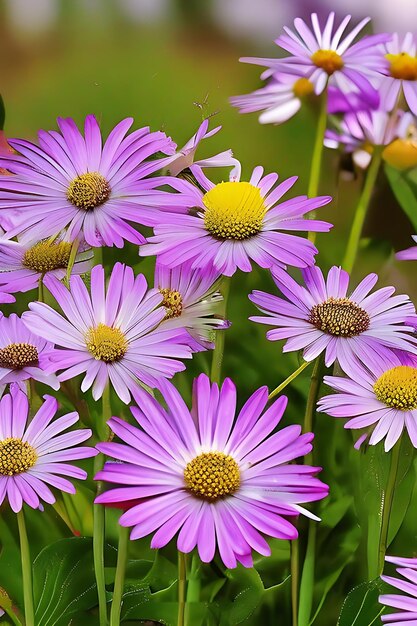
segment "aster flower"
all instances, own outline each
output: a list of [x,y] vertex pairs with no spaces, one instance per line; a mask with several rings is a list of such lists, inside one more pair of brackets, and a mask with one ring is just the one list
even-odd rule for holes
[[22,243],[43,239],[66,229],[65,239],[72,242],[81,232],[90,246],[123,246],[125,240],[138,244],[145,242],[143,236],[128,223],[151,225],[155,219],[155,214],[166,208],[176,210],[177,197],[175,193],[162,195],[168,205],[164,207],[161,192],[155,189],[160,185],[159,177],[147,178],[164,164],[164,159],[145,160],[159,153],[173,154],[175,144],[161,132],[150,133],[148,128],[142,128],[125,137],[133,122],[132,118],[124,119],[114,128],[103,147],[100,128],[94,115],[88,115],[85,121],[85,131],[83,136],[72,119],[58,118],[59,133],[55,131],[39,131],[39,145],[20,139],[9,140],[11,144],[20,154],[0,155],[0,166],[8,169],[14,176],[0,176],[0,223],[5,218],[12,220],[14,227],[10,235],[19,235]]
[[390,450],[398,440],[405,429],[413,445],[417,449],[417,359],[392,353],[388,359],[383,357],[373,362],[371,370],[358,365],[349,373],[349,378],[329,376],[324,377],[325,384],[340,392],[322,397],[318,404],[318,410],[335,417],[350,418],[345,424],[346,429],[362,429],[363,433],[358,442],[359,445],[370,436],[369,445],[375,445],[385,438],[384,446],[386,451]]
[[303,349],[303,358],[309,362],[325,351],[325,366],[330,366],[337,360],[346,373],[354,372],[358,361],[373,367],[383,359],[389,357],[395,348],[417,353],[417,342],[408,333],[414,327],[405,325],[405,321],[411,316],[415,318],[415,307],[406,295],[394,295],[395,287],[386,287],[369,294],[379,278],[375,273],[367,275],[347,297],[350,275],[339,267],[331,267],[325,282],[321,269],[311,266],[302,271],[306,287],[301,286],[283,270],[276,268],[272,271],[275,282],[286,299],[260,291],[255,291],[248,297],[267,316],[253,316],[250,320],[277,327],[267,332],[267,338],[272,341],[287,339],[283,352]]
[[370,80],[375,77],[387,67],[387,61],[378,49],[378,44],[386,42],[391,36],[383,34],[363,37],[359,42],[351,44],[371,18],[364,18],[348,35],[341,39],[351,19],[350,15],[346,16],[334,33],[334,12],[330,12],[323,30],[320,26],[316,12],[311,15],[312,30],[300,17],[294,20],[295,32],[284,26],[285,34],[279,37],[275,43],[291,55],[283,58],[242,58],[241,61],[269,67],[271,72],[280,71],[309,79],[315,86],[315,93],[321,94],[328,84],[335,86],[345,93],[349,92],[358,93],[371,104],[378,103],[378,95]]
[[241,113],[250,113],[258,111],[262,111],[258,119],[261,124],[279,124],[285,122],[296,114],[300,109],[304,100],[309,96],[314,93],[315,85],[307,78],[283,74],[278,72],[273,74],[271,79],[266,86],[249,94],[231,97],[230,102],[239,109]]
[[415,37],[410,32],[405,35],[403,39],[396,33],[392,36],[392,40],[381,46],[382,52],[387,60],[388,66],[384,73],[387,74],[381,83],[379,89],[381,100],[381,106],[389,111],[393,109],[398,102],[399,97],[402,93],[411,111],[417,116],[417,60],[416,51],[417,47]]
[[95,456],[98,452],[92,447],[80,447],[78,444],[90,438],[93,433],[88,429],[73,430],[65,434],[60,434],[78,421],[78,413],[72,412],[54,420],[58,407],[57,400],[51,396],[45,395],[43,404],[28,424],[29,404],[26,395],[13,384],[10,394],[4,395],[0,402],[0,504],[7,498],[12,509],[15,513],[20,511],[24,503],[35,509],[39,507],[41,500],[51,504],[55,502],[55,498],[48,485],[71,494],[75,493],[75,488],[65,476],[85,480],[88,474],[83,470],[66,462]]
[[369,103],[363,96],[362,92],[354,93],[356,92],[345,92],[329,84],[328,91],[328,98],[327,109],[329,114],[337,114],[356,113],[362,111],[377,110],[379,107],[379,95],[378,99]]
[[200,144],[203,140],[211,137],[219,132],[222,127],[218,126],[211,130],[208,130],[209,120],[205,119],[201,124],[196,132],[191,138],[169,161],[168,169],[171,176],[176,176],[185,170],[189,170],[193,174],[197,168],[214,167],[225,167],[234,166],[234,175],[240,175],[241,166],[239,161],[233,157],[232,149],[227,150],[211,157],[205,159],[195,160],[195,154]]
[[[0,240],[0,283],[11,292],[25,292],[38,287],[39,281],[44,279],[45,275],[53,275],[62,280],[66,274],[71,252],[72,244],[59,238],[54,240],[31,241],[25,244],[11,240]],[[72,274],[83,274],[91,270],[92,250],[84,243],[79,246],[72,270]]]
[[202,174],[198,179],[201,189],[184,181],[184,205],[188,200],[187,196],[192,196],[192,200],[188,207],[195,207],[194,213],[186,215],[166,213],[162,222],[154,227],[155,236],[149,238],[147,245],[141,247],[139,254],[145,256],[156,254],[164,265],[173,267],[192,259],[192,268],[203,267],[212,264],[221,273],[231,277],[238,268],[245,272],[251,271],[251,259],[264,268],[287,264],[299,267],[313,264],[317,248],[307,239],[289,234],[285,231],[318,231],[327,232],[332,226],[327,222],[305,219],[304,215],[332,201],[329,196],[310,198],[299,196],[278,204],[283,195],[295,184],[297,177],[289,178],[274,188],[278,175],[274,173],[263,176],[264,169],[259,166],[254,169],[249,182],[237,181],[222,182],[216,185]]
[[412,115],[399,110],[392,115],[382,110],[371,110],[346,114],[340,124],[339,131],[327,130],[324,142],[328,148],[338,148],[342,143],[347,153],[353,153],[353,161],[361,168],[366,168],[370,163],[374,146],[388,146],[395,138],[405,136],[413,120]]
[[156,290],[147,290],[146,278],[142,275],[134,276],[133,269],[116,262],[106,291],[104,269],[100,264],[91,270],[91,296],[80,276],[71,276],[69,290],[53,276],[46,276],[44,283],[62,309],[64,316],[44,303],[36,302],[29,305],[30,311],[24,314],[23,319],[28,328],[51,340],[62,349],[55,350],[49,358],[56,371],[65,370],[58,376],[59,380],[67,380],[86,371],[81,387],[83,393],[91,387],[94,399],[99,399],[109,381],[122,401],[126,403],[130,402],[130,393],[140,382],[152,387],[157,386],[163,377],[171,377],[177,372],[186,368],[178,358],[189,358],[192,352],[187,344],[189,337],[185,330],[157,328],[167,312],[161,305],[164,297]]
[[163,266],[157,261],[155,271],[155,288],[159,290],[163,296],[162,305],[166,307],[166,316],[159,328],[163,329],[184,328],[189,332],[191,341],[190,345],[195,352],[207,348],[213,348],[213,331],[228,328],[231,323],[215,315],[219,313],[219,304],[223,299],[217,288],[217,281],[220,275],[218,271],[211,267],[193,270],[189,261],[173,269]]
[[22,390],[26,390],[25,383],[28,379],[33,379],[50,386],[55,390],[59,388],[59,382],[56,376],[50,371],[49,357],[53,352],[53,345],[49,340],[48,332],[44,339],[29,330],[20,317],[12,313],[9,317],[0,316],[0,388],[4,389],[5,384],[17,383]]
[[395,571],[403,578],[398,578],[390,576],[382,575],[381,578],[384,582],[398,589],[403,594],[384,594],[379,596],[379,603],[395,609],[399,609],[399,612],[383,615],[381,618],[382,622],[394,626],[414,626],[417,622],[417,558],[411,558],[395,557],[387,556],[384,561],[400,566]]
[[400,170],[405,170],[413,168],[417,166],[417,127],[415,122],[415,118],[412,118],[412,122],[405,127],[403,133],[384,149],[382,156],[385,162],[386,162],[393,167]]
[[119,519],[122,526],[133,526],[130,539],[137,539],[155,532],[150,547],[159,548],[167,544],[179,530],[177,545],[180,551],[188,553],[197,545],[201,561],[208,562],[213,560],[217,544],[222,560],[227,567],[235,567],[238,561],[248,568],[252,566],[252,549],[267,557],[271,551],[263,535],[285,539],[296,539],[297,531],[287,518],[303,513],[317,519],[298,504],[319,500],[327,495],[329,488],[314,476],[320,468],[290,462],[311,452],[313,433],[301,434],[301,427],[293,424],[271,435],[281,419],[287,403],[285,396],[278,399],[263,413],[268,400],[268,390],[263,386],[251,396],[235,419],[236,403],[236,388],[230,379],[226,379],[220,390],[203,374],[195,380],[193,409],[191,413],[174,387],[165,380],[160,388],[168,410],[143,390],[138,390],[135,398],[140,408],[132,407],[132,413],[142,429],[130,425],[115,416],[107,423],[123,443],[100,443],[97,448],[117,461],[105,463],[104,469],[96,475],[96,479],[124,486],[102,493],[95,501],[99,503],[131,502],[138,498],[143,499],[140,504],[131,506]]
[[[399,260],[417,260],[417,246],[413,246],[407,249],[396,253],[395,257]],[[412,235],[412,239],[417,243],[417,235]]]

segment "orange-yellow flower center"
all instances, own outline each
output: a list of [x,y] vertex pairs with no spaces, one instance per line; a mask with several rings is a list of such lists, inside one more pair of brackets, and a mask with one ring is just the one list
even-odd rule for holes
[[194,495],[209,501],[214,501],[221,497],[229,495],[235,492],[240,487],[240,472],[238,464],[232,457],[221,452],[209,452],[200,454],[189,462],[186,467],[184,473],[184,478],[186,486]]
[[12,437],[0,441],[0,475],[7,476],[13,476],[24,472],[34,466],[38,457],[36,451],[29,443],[25,442],[18,438]]
[[66,269],[69,261],[71,250],[71,243],[65,242],[59,242],[41,241],[30,248],[25,252],[22,261],[24,267],[43,274],[50,271],[61,268]]
[[390,65],[390,73],[393,78],[412,81],[417,79],[417,57],[414,57],[405,52],[402,52],[398,54],[387,54],[385,55]]
[[242,240],[247,239],[257,234],[261,231],[265,214],[267,210],[259,188],[247,182],[223,182],[210,189],[203,197],[203,202],[206,208],[204,212],[204,224],[207,231],[214,237],[218,239]]
[[334,298],[330,297],[327,301],[313,306],[310,312],[308,320],[311,323],[317,328],[322,331],[335,336],[350,337],[356,336],[367,330],[370,323],[369,314],[355,303],[346,298]]
[[21,369],[28,366],[34,366],[38,365],[38,352],[36,347],[27,343],[11,343],[0,350],[0,367],[3,367],[13,369]]
[[336,51],[330,50],[319,49],[311,55],[311,59],[316,66],[322,69],[329,75],[331,75],[335,72],[342,69],[344,65],[343,59]]
[[183,309],[182,296],[178,291],[167,288],[160,288],[159,290],[163,297],[162,306],[166,307],[166,312],[165,319],[180,317]]
[[70,182],[67,191],[67,198],[71,203],[79,208],[87,210],[93,209],[107,201],[110,195],[111,189],[107,180],[99,172],[88,172],[77,177]]
[[376,381],[373,388],[376,398],[390,407],[402,410],[413,410],[417,409],[417,368],[409,366],[398,366],[384,372]]
[[308,79],[303,77],[298,79],[293,86],[293,92],[296,97],[301,98],[310,95],[314,92],[314,84]]
[[128,350],[128,342],[119,328],[110,327],[101,323],[96,327],[91,327],[86,334],[86,345],[89,352],[93,355],[96,360],[101,360],[107,363],[110,363],[121,360]]

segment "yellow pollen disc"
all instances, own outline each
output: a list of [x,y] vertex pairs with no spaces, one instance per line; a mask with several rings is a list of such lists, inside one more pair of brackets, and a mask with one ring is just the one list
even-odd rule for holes
[[12,437],[0,441],[0,475],[9,476],[13,476],[24,472],[34,466],[38,457],[35,449],[28,443],[21,440],[21,439]]
[[66,269],[69,261],[71,249],[71,243],[65,242],[57,242],[42,241],[27,250],[24,255],[22,261],[23,266],[27,268],[43,274],[50,271],[61,268]]
[[187,464],[184,473],[184,479],[187,488],[196,496],[209,501],[214,501],[221,497],[229,495],[235,492],[240,487],[240,471],[237,463],[232,457],[221,452],[211,452],[200,454]]
[[390,165],[400,170],[404,170],[416,167],[417,165],[417,142],[414,136],[407,136],[407,138],[403,139],[398,138],[385,147],[382,154],[383,159]]
[[0,350],[0,367],[3,367],[13,369],[21,369],[27,366],[34,366],[38,365],[38,352],[36,347],[30,344],[24,343],[11,343]]
[[203,202],[206,208],[204,215],[204,224],[207,231],[214,237],[220,239],[243,240],[251,237],[259,233],[263,224],[263,220],[267,210],[259,188],[247,182],[223,182],[210,189],[203,197]]
[[374,385],[373,389],[377,399],[386,404],[387,406],[402,410],[412,410],[417,409],[417,368],[409,366],[397,366],[383,373],[377,380]]
[[96,327],[91,327],[86,334],[86,347],[96,360],[101,360],[107,363],[118,361],[125,355],[128,349],[128,343],[124,335],[119,328],[113,328],[101,323]]
[[162,306],[166,307],[167,311],[165,317],[165,319],[180,317],[183,309],[182,298],[181,294],[178,291],[167,288],[160,288],[159,290],[163,297]]
[[311,59],[316,66],[322,69],[329,75],[331,75],[335,72],[342,69],[344,65],[343,59],[339,54],[332,50],[324,50],[320,49],[315,52],[311,57]]
[[310,311],[308,321],[313,324],[316,328],[322,331],[335,336],[350,337],[356,336],[367,330],[370,323],[369,314],[355,303],[346,298],[329,298],[328,300],[313,307]]
[[301,98],[309,95],[314,92],[314,87],[313,83],[306,78],[300,78],[294,83],[293,88],[293,92],[296,97]]
[[111,189],[107,180],[99,172],[90,172],[81,175],[70,182],[67,191],[67,198],[71,203],[79,208],[87,210],[93,209],[107,201],[110,195]]
[[385,55],[390,65],[390,73],[393,78],[405,80],[417,80],[417,58],[410,55],[407,53],[403,52],[398,54],[387,54]]

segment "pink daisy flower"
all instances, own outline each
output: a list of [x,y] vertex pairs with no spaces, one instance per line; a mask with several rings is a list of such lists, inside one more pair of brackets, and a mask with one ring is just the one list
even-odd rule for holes
[[408,32],[403,39],[395,32],[391,40],[381,47],[382,51],[388,63],[388,67],[383,74],[388,74],[380,84],[379,91],[381,99],[381,106],[390,112],[395,107],[402,93],[411,111],[417,116],[417,55],[416,57],[417,46],[416,41],[412,33]]
[[159,290],[163,297],[162,305],[166,307],[166,318],[161,322],[160,329],[184,328],[189,332],[193,351],[214,348],[214,331],[226,329],[230,326],[230,322],[220,317],[219,303],[224,299],[217,289],[220,273],[213,268],[192,269],[190,261],[171,269],[156,262],[154,287]]
[[285,33],[276,40],[276,44],[288,52],[291,55],[283,58],[242,58],[241,61],[269,67],[271,73],[278,71],[309,79],[315,86],[316,95],[322,93],[328,84],[335,86],[345,93],[351,92],[359,94],[371,104],[378,103],[378,94],[370,80],[377,77],[388,65],[377,45],[390,39],[390,35],[382,34],[364,37],[356,43],[351,44],[369,21],[369,17],[364,19],[348,34],[342,39],[351,18],[350,14],[344,18],[336,30],[334,30],[335,13],[331,11],[323,28],[321,28],[316,12],[311,15],[311,28],[300,17],[294,20],[295,32],[284,26]]
[[[11,292],[25,292],[37,288],[40,280],[44,280],[45,275],[52,275],[61,280],[66,276],[72,244],[59,238],[53,241],[47,240],[27,242],[26,244],[11,240],[0,240],[0,283]],[[92,250],[84,243],[79,247],[72,270],[72,274],[83,274],[90,271],[92,264],[91,260],[93,256]]]
[[364,431],[357,444],[358,446],[369,437],[369,445],[375,445],[385,438],[384,448],[388,452],[395,444],[406,429],[413,446],[417,448],[417,360],[397,355],[392,353],[388,359],[382,355],[379,361],[375,360],[370,371],[358,365],[349,374],[349,378],[329,376],[324,377],[325,384],[340,392],[322,397],[318,404],[318,410],[335,417],[350,418],[345,424],[346,429],[363,429]]
[[56,390],[59,388],[59,382],[55,374],[51,373],[49,358],[53,352],[53,344],[46,339],[50,339],[47,332],[45,339],[32,332],[15,313],[8,316],[0,316],[0,389],[3,390],[6,384],[17,383],[22,390],[26,391],[25,381],[33,379],[45,384]]
[[13,176],[0,175],[0,221],[10,218],[14,227],[10,234],[19,235],[22,243],[43,239],[66,229],[65,239],[72,242],[81,232],[90,246],[123,246],[125,240],[138,244],[145,242],[143,236],[128,223],[151,225],[155,219],[155,214],[166,208],[176,210],[178,197],[174,194],[164,194],[156,189],[161,183],[158,177],[148,177],[164,165],[165,159],[146,160],[158,153],[173,154],[175,144],[161,132],[150,133],[146,126],[125,137],[133,122],[132,118],[125,119],[114,128],[103,146],[100,128],[95,117],[89,114],[85,121],[84,137],[72,119],[58,118],[59,133],[55,131],[39,131],[39,145],[20,139],[9,140],[19,154],[0,155],[0,165],[14,174]]
[[81,447],[77,445],[91,437],[92,431],[88,429],[73,430],[67,433],[61,434],[78,421],[78,413],[72,412],[54,420],[58,407],[57,400],[51,396],[44,395],[45,401],[28,424],[29,406],[27,396],[13,384],[10,394],[4,395],[0,402],[0,505],[7,498],[12,509],[16,513],[21,510],[24,503],[35,509],[41,506],[41,500],[51,504],[55,502],[55,497],[49,486],[71,494],[75,494],[75,488],[67,478],[87,479],[87,472],[66,462],[95,456],[98,452],[92,447]]
[[186,366],[178,360],[191,357],[188,333],[181,329],[169,329],[157,328],[167,312],[161,305],[164,297],[156,290],[147,290],[146,278],[141,274],[135,277],[132,269],[116,262],[106,290],[104,270],[101,265],[95,266],[91,273],[91,295],[80,276],[71,276],[69,291],[56,277],[49,276],[45,277],[45,284],[63,311],[63,316],[45,303],[36,302],[29,304],[31,310],[23,315],[23,319],[28,328],[51,340],[62,349],[56,350],[49,356],[55,370],[65,370],[58,376],[59,380],[67,380],[81,373],[87,372],[80,388],[84,392],[92,387],[93,399],[99,399],[109,381],[122,401],[126,403],[130,402],[130,392],[142,383],[155,388],[164,377],[172,377],[176,372],[184,370]]
[[[211,264],[222,274],[232,276],[238,268],[245,272],[251,271],[251,260],[267,269],[274,265],[303,267],[313,264],[317,248],[306,239],[288,233],[287,231],[306,231],[327,232],[332,226],[327,222],[305,219],[304,215],[330,202],[330,196],[310,198],[299,196],[278,204],[281,197],[296,183],[297,177],[289,178],[274,188],[278,175],[274,173],[263,176],[264,169],[259,166],[254,169],[249,182],[237,181],[223,182],[215,185],[201,173],[198,177],[200,188],[183,181],[185,195],[184,204],[195,209],[187,215],[165,213],[164,221],[154,227],[155,236],[148,238],[148,244],[141,247],[139,252],[141,256],[158,255],[160,262],[167,266],[174,267],[189,260],[193,260],[192,267],[204,267]],[[187,196],[192,197],[191,203],[187,204],[189,200]]]
[[406,295],[394,295],[395,287],[386,287],[369,294],[379,278],[376,274],[368,274],[348,297],[349,274],[339,267],[331,267],[326,282],[319,267],[309,267],[302,271],[306,287],[301,286],[283,270],[275,267],[272,273],[275,283],[286,299],[260,291],[255,291],[248,297],[267,316],[256,316],[249,318],[253,321],[274,326],[267,334],[267,338],[272,341],[286,339],[283,352],[303,350],[303,358],[309,362],[324,352],[326,366],[330,366],[337,360],[344,371],[348,373],[354,371],[358,361],[367,364],[372,368],[384,358],[388,358],[394,348],[417,352],[417,342],[409,333],[414,327],[405,325],[409,317],[415,317],[415,307]]
[[394,626],[415,626],[417,623],[417,558],[408,558],[387,556],[384,560],[399,567],[395,571],[402,577],[400,578],[384,575],[380,576],[383,581],[399,590],[402,594],[384,594],[379,596],[379,603],[399,610],[398,612],[387,614],[381,617],[382,622]]
[[[208,562],[215,558],[216,544],[225,566],[233,568],[240,562],[247,567],[252,567],[252,549],[267,557],[271,552],[264,535],[285,539],[296,539],[297,531],[287,518],[303,513],[317,520],[298,504],[326,498],[329,488],[314,476],[321,469],[290,462],[311,452],[313,433],[301,434],[300,426],[292,425],[272,434],[282,418],[287,402],[285,397],[279,398],[264,412],[268,399],[267,387],[259,388],[243,406],[235,421],[236,403],[236,388],[230,379],[226,379],[220,389],[203,374],[195,380],[193,408],[191,413],[176,390],[167,380],[160,387],[168,409],[164,408],[144,390],[138,390],[136,400],[140,408],[131,409],[140,429],[116,417],[110,418],[108,425],[123,443],[100,443],[97,448],[117,461],[108,463],[94,478],[123,486],[104,492],[95,501],[99,503],[131,502],[131,508],[120,517],[121,526],[133,526],[130,539],[137,539],[154,532],[150,547],[159,548],[165,545],[179,532],[177,542],[178,550],[188,553],[197,546],[201,561]],[[144,499],[136,505],[131,501]]]

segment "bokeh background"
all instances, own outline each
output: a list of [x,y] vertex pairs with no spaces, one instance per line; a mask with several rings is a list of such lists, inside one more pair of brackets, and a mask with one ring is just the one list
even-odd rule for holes
[[[231,95],[246,93],[261,86],[259,67],[242,64],[237,60],[242,56],[272,56],[280,54],[273,41],[297,14],[306,18],[313,10],[322,16],[335,9],[339,20],[349,11],[356,21],[370,14],[375,32],[398,29],[401,33],[417,22],[417,3],[413,0],[386,2],[379,0],[117,0],[0,0],[0,90],[6,106],[6,135],[35,139],[38,128],[54,129],[56,116],[71,116],[80,124],[88,112],[97,115],[106,134],[122,117],[134,116],[136,127],[146,125],[166,131],[181,146],[191,137],[204,116],[213,115],[213,124],[224,126],[218,135],[204,143],[199,156],[210,155],[231,147],[242,164],[245,176],[258,164],[285,177],[299,175],[296,193],[303,194],[306,190],[314,133],[314,110],[305,110],[283,126],[260,126],[256,114],[242,115],[227,102]],[[297,355],[282,355],[280,344],[265,341],[265,327],[250,323],[247,318],[256,311],[246,297],[253,288],[274,289],[267,273],[256,269],[249,275],[238,275],[233,282],[230,312],[232,326],[226,337],[225,373],[232,376],[238,384],[241,404],[258,385],[277,386],[297,365]],[[413,264],[394,262],[393,251],[411,246],[412,226],[399,208],[381,174],[366,225],[364,246],[354,273],[355,282],[371,270],[380,273],[380,285],[393,284],[417,301]],[[331,233],[318,236],[319,264],[324,269],[340,262],[363,177],[334,151],[326,151],[320,192],[334,196],[332,204],[320,210],[320,217],[336,225]],[[352,561],[340,574],[340,582],[331,590],[329,607],[316,624],[328,626],[337,614],[344,595],[357,580],[358,565]],[[308,378],[307,372],[287,391],[290,398],[287,422],[301,421]],[[152,276],[152,259],[140,261],[134,248],[128,245],[121,251],[106,251],[106,263],[109,267],[117,258]],[[188,398],[191,374],[209,370],[210,354],[200,354],[175,381]],[[334,539],[322,537],[328,544],[323,577],[333,571],[332,550],[337,552],[343,542],[343,527]],[[38,548],[47,540],[38,514],[31,517]],[[336,432],[330,418],[325,418],[320,437],[325,444]],[[3,547],[16,539],[3,520],[0,529]],[[351,440],[338,423],[338,436],[345,437],[338,445],[351,447]],[[417,545],[416,533],[410,524],[405,543]],[[282,571],[267,575],[283,577],[288,566],[284,550]],[[88,529],[90,520],[81,515],[80,527]],[[115,413],[125,411],[113,397]],[[23,296],[18,308],[23,311],[28,300]],[[216,173],[218,180],[227,176],[227,171]],[[326,469],[323,480],[334,479]]]

